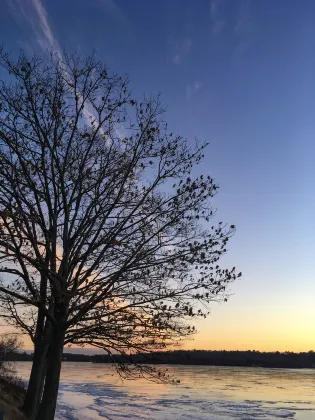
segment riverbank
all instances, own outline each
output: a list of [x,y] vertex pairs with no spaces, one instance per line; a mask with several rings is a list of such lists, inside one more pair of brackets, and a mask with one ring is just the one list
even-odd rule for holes
[[20,384],[13,381],[4,379],[0,377],[0,413],[4,414],[4,420],[25,420],[25,417],[19,407],[21,407],[23,402],[23,398],[24,390]]

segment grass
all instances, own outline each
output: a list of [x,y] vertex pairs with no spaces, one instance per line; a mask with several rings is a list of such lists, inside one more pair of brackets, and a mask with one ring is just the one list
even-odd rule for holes
[[4,415],[4,420],[25,420],[25,417],[22,412],[20,408],[22,406],[25,393],[25,386],[24,382],[15,375],[13,371],[1,368],[0,371],[0,410]]

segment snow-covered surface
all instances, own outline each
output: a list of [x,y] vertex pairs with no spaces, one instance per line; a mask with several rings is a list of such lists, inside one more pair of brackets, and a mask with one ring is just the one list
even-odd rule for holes
[[[56,419],[61,420],[130,420],[134,419],[178,420],[200,419],[227,420],[235,419],[242,420],[273,420],[278,419],[315,420],[315,370],[289,370],[250,368],[228,368],[201,366],[168,366],[168,372],[182,382],[178,385],[161,385],[142,380],[132,381],[122,381],[108,364],[76,363],[63,363]],[[23,378],[27,379],[30,367],[29,362],[18,362],[16,368]]]

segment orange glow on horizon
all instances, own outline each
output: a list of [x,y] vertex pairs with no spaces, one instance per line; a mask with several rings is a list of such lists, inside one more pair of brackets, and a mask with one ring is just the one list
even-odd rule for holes
[[[308,352],[315,349],[315,305],[313,305],[313,297],[309,295],[309,302],[305,299],[299,303],[296,298],[294,309],[286,303],[282,306],[279,304],[262,307],[254,304],[246,304],[234,302],[230,305],[220,305],[214,306],[210,317],[195,323],[198,332],[193,338],[183,343],[182,349],[219,350],[240,350]],[[32,344],[29,338],[25,336],[24,343],[24,350],[32,349]],[[0,331],[12,331],[12,327],[0,327]]]
[[[259,331],[255,334],[249,334],[244,331],[234,331],[236,330],[222,331],[221,335],[208,334],[203,329],[192,339],[185,341],[181,348],[187,350],[248,350],[253,350],[265,352],[272,351],[278,351],[283,352],[287,351],[298,352],[307,352],[311,350],[315,350],[315,325],[308,335],[303,331],[298,332],[293,330],[289,337],[284,334],[280,334],[279,331],[262,331],[259,336]],[[24,336],[24,343],[23,350],[33,350],[32,342],[28,336]],[[78,346],[72,346],[66,350],[70,352],[72,348],[82,348]],[[12,329],[5,328],[6,332],[10,332]],[[1,333],[5,329],[1,326]],[[93,352],[93,347],[90,351]]]

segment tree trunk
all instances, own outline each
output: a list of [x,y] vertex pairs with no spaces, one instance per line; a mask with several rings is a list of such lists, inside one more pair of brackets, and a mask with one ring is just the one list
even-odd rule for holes
[[52,333],[52,340],[49,347],[47,355],[47,368],[45,382],[42,399],[38,411],[37,420],[54,420],[60,377],[61,365],[64,342],[65,332],[61,329],[57,328],[53,328]]
[[35,416],[40,398],[40,391],[41,385],[44,379],[45,363],[46,363],[47,347],[42,340],[37,340],[39,341],[35,343],[33,360],[31,372],[28,386],[23,406],[23,409],[28,419],[33,420]]
[[50,324],[46,319],[46,324],[44,328],[40,318],[42,317],[40,313],[36,330],[36,336],[34,348],[33,361],[28,386],[23,405],[23,409],[28,419],[32,420],[35,419],[41,397],[45,377],[47,352],[50,339]]
[[[40,382],[38,399],[37,400],[36,413],[38,413],[39,409],[40,403],[42,399],[44,388],[45,380],[47,369],[47,350],[46,353],[46,358],[42,374],[41,378],[41,382]],[[33,417],[36,418],[36,416]]]

